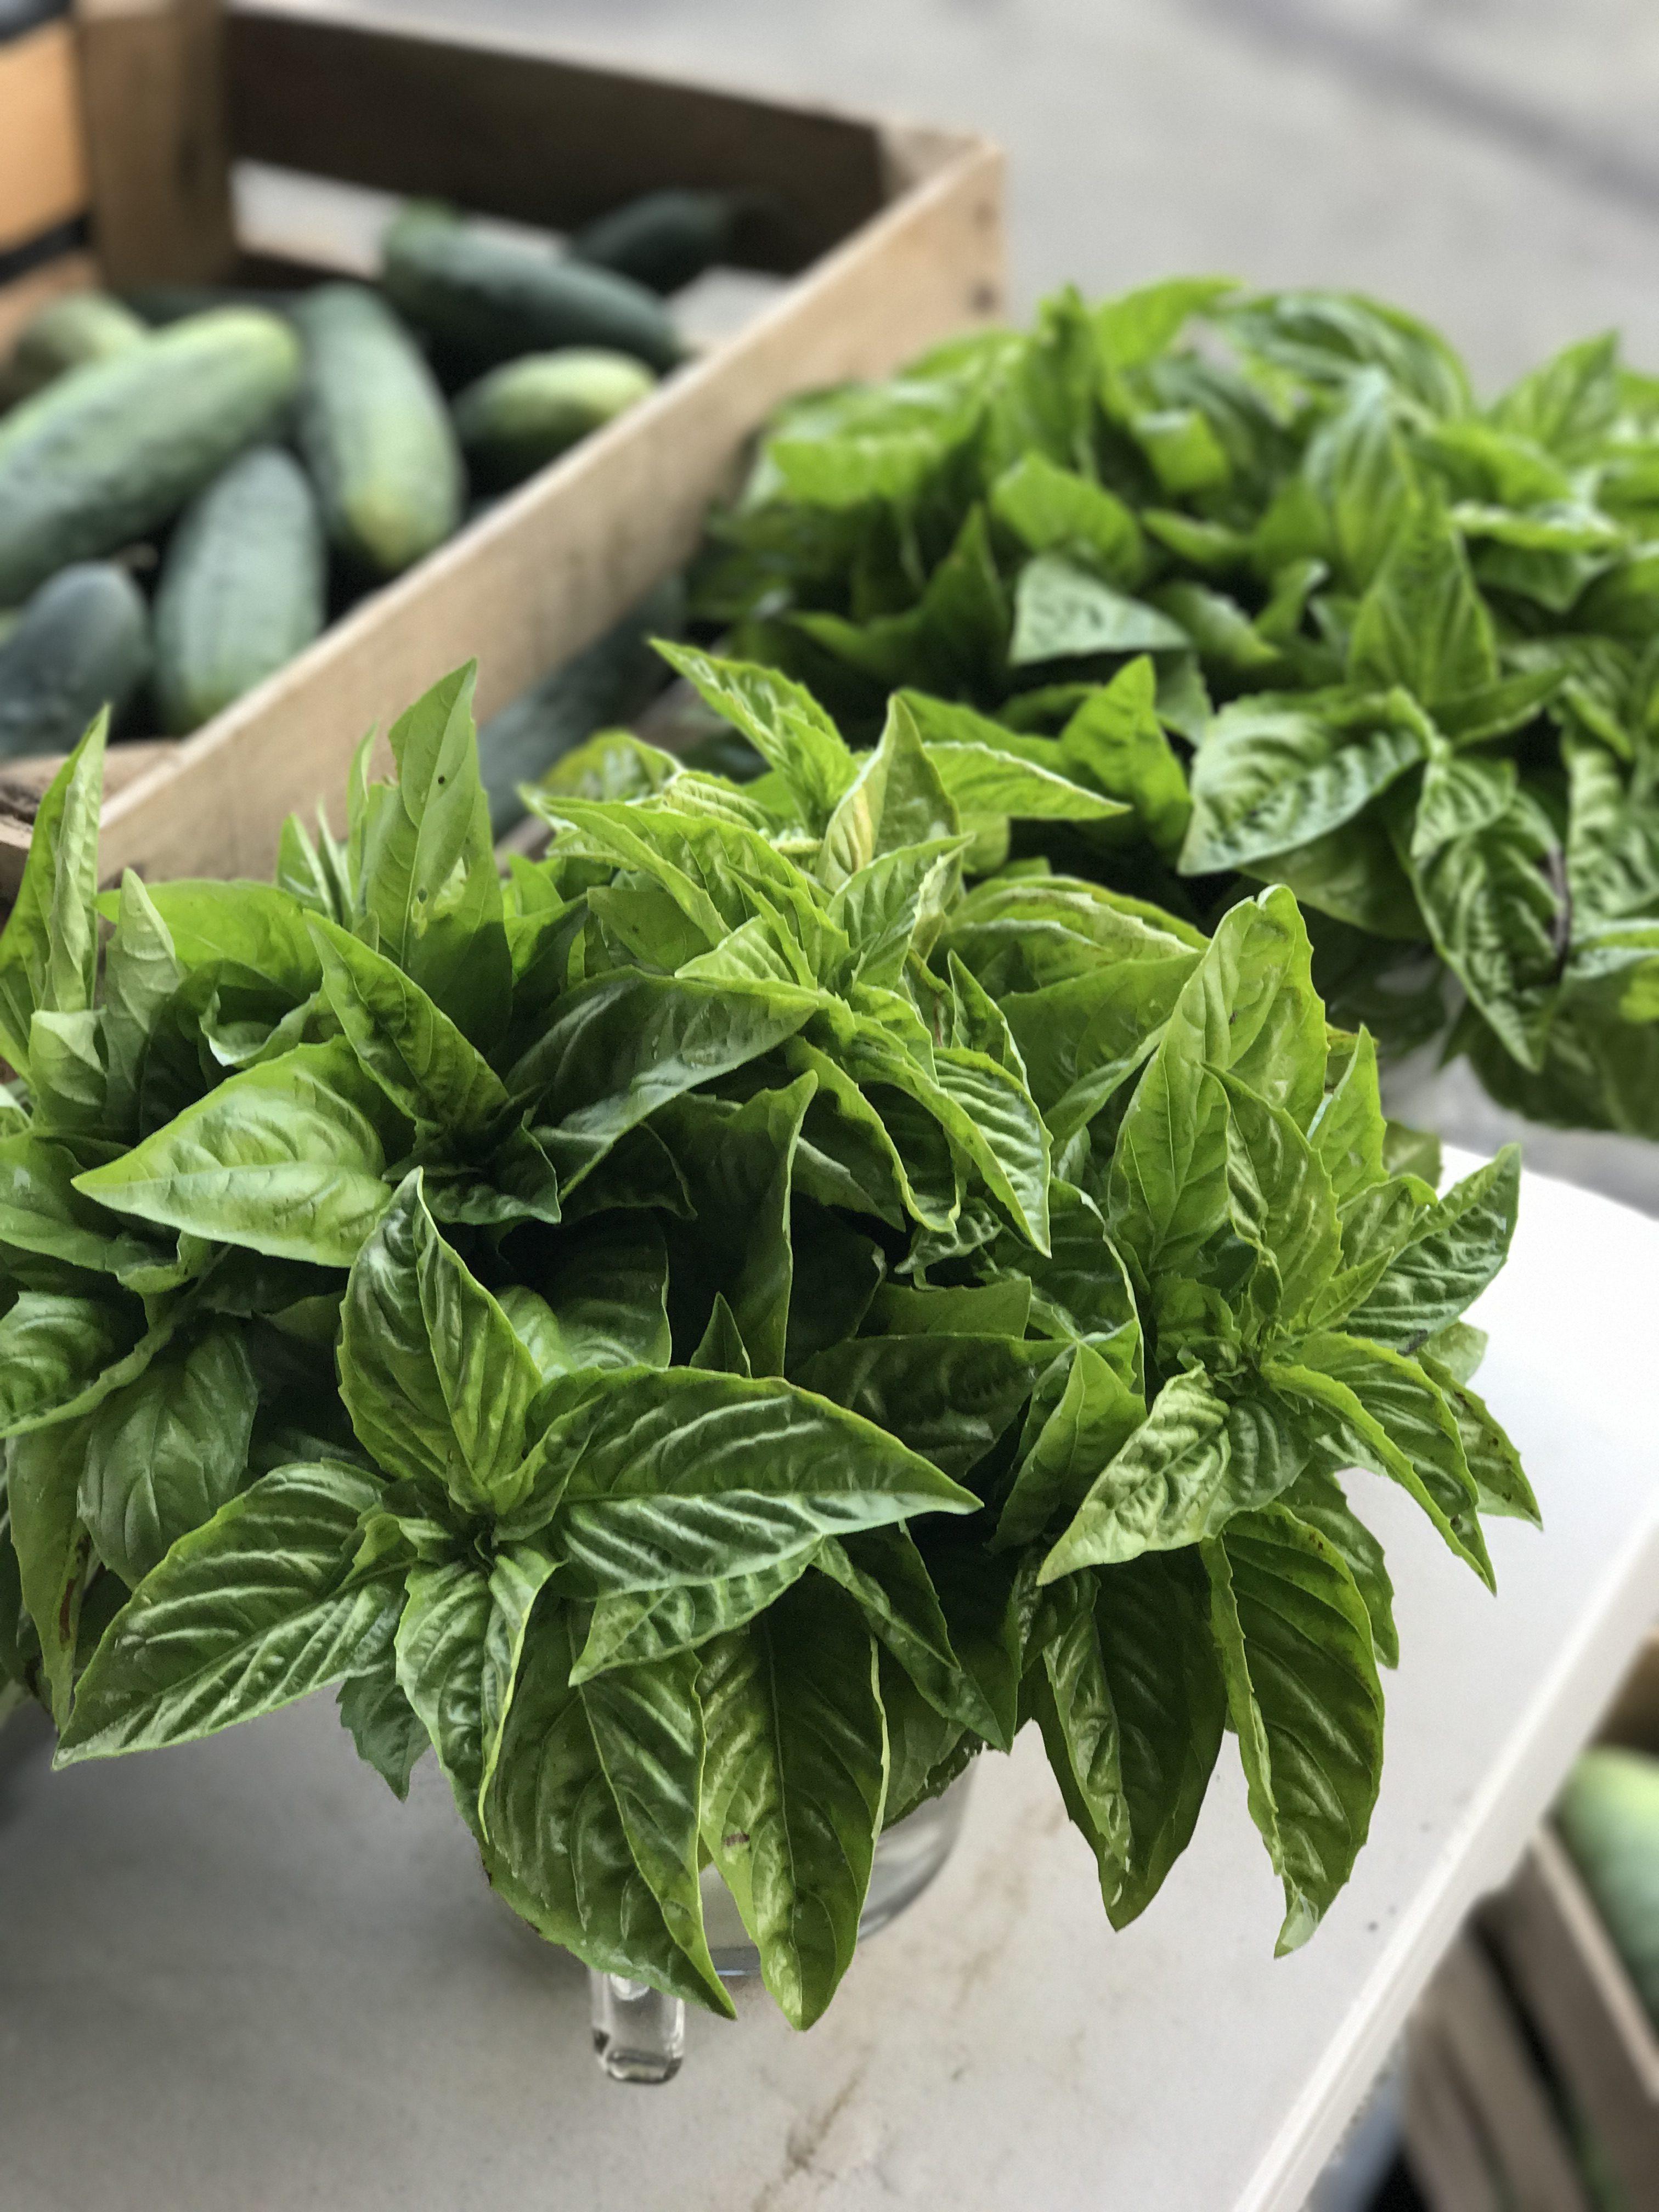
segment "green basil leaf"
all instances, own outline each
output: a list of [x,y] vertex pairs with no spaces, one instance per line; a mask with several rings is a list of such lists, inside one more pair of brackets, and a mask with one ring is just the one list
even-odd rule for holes
[[696,1220],[674,1229],[671,1308],[678,1333],[689,1341],[701,1337],[716,1292],[726,1297],[755,1373],[780,1374],[783,1370],[793,1272],[790,1218],[793,1164],[805,1113],[817,1086],[810,1073],[784,1090],[760,1091],[740,1108],[723,1109],[711,1100],[684,1097],[659,1113],[653,1125],[677,1158],[696,1210]]
[[0,1319],[0,1435],[15,1437],[86,1410],[143,1367],[166,1335],[146,1328],[137,1300],[117,1296],[98,1298],[48,1291],[24,1291]]
[[698,1892],[697,1814],[703,1790],[704,1729],[696,1661],[688,1655],[574,1686],[572,1617],[544,1595],[532,1617],[487,1808],[492,1882],[517,1911],[595,1969],[641,1980],[731,2016],[732,2008],[708,1959]]
[[1379,1664],[1391,1668],[1398,1664],[1399,1644],[1392,1609],[1393,1592],[1381,1545],[1352,1511],[1334,1470],[1310,1464],[1279,1501],[1299,1522],[1318,1531],[1343,1560],[1364,1603],[1370,1624],[1375,1652]]
[[[553,1421],[538,1449],[554,1481],[550,1545],[576,1568],[595,1595],[649,1590],[762,1571],[821,1535],[884,1524],[933,1510],[968,1511],[978,1502],[928,1463],[868,1422],[789,1383],[672,1368],[658,1373],[635,1370],[602,1378],[584,1401]],[[532,1497],[520,1522],[546,1526],[548,1509]]]
[[1028,562],[1020,573],[1016,594],[1015,627],[1009,659],[1017,668],[1058,659],[1182,649],[1191,643],[1187,631],[1158,610],[1118,590],[1064,554],[1042,553]]
[[77,1505],[100,1559],[133,1588],[162,1560],[176,1540],[206,1522],[237,1490],[245,1477],[258,1389],[240,1329],[227,1322],[212,1328],[183,1349],[170,1349],[154,1359],[137,1379],[107,1395],[87,1420]]
[[471,703],[476,670],[471,664],[440,682],[393,725],[389,735],[398,781],[369,788],[362,822],[362,852],[356,872],[362,914],[377,927],[379,947],[474,1041],[491,1044],[506,1026],[512,978],[501,886],[490,835],[489,803],[480,780]]
[[988,1741],[1000,1739],[1003,1729],[974,1676],[964,1668],[953,1649],[939,1599],[920,1551],[907,1529],[896,1526],[823,1542],[812,1563],[854,1598],[872,1632],[939,1713]]
[[40,800],[18,892],[0,935],[0,1056],[28,1078],[31,1024],[37,1012],[84,1010],[93,1004],[98,956],[95,901],[104,758],[108,715],[98,716],[68,757]]
[[362,1073],[349,1045],[337,1038],[330,1043],[299,1046],[279,1059],[232,1077],[128,1153],[76,1179],[77,1190],[121,1213],[270,1255],[348,1267],[387,1204],[386,1130],[390,1115],[382,1094]]
[[1221,1540],[1203,1547],[1212,1586],[1212,1622],[1247,1781],[1250,1811],[1285,1888],[1286,1911],[1276,1948],[1280,1956],[1307,1940],[1346,1881],[1367,1832],[1382,1775],[1382,1704],[1366,1608],[1335,1548],[1283,1506],[1242,1517]]
[[1072,1521],[1097,1479],[1147,1417],[1145,1400],[1107,1359],[1087,1343],[1077,1343],[1066,1360],[1064,1386],[1052,1408],[1043,1408],[1043,1417],[1021,1455],[1015,1479],[1001,1509],[994,1540],[1000,1547],[1018,1547],[1039,1540],[1057,1515]]
[[1027,452],[997,479],[991,490],[991,512],[1032,553],[1073,549],[1081,550],[1099,566],[1108,582],[1131,591],[1144,579],[1147,562],[1143,535],[1132,511],[1116,495],[1082,474],[1060,467],[1039,451]]
[[118,1613],[78,1684],[72,1716],[59,1743],[58,1764],[190,1741],[284,1705],[349,1673],[353,1655],[401,1596],[401,1575],[386,1569],[359,1575],[352,1566],[358,1520],[380,1495],[374,1478],[336,1463],[280,1467],[225,1504],[211,1521],[181,1539]]
[[90,1536],[78,1516],[76,1491],[84,1436],[82,1424],[67,1421],[15,1438],[9,1447],[7,1486],[10,1538],[20,1577],[21,1601],[34,1626],[53,1717],[61,1729],[68,1718],[82,1607],[94,1557]]
[[820,835],[857,771],[854,757],[823,710],[804,687],[774,672],[752,663],[717,658],[683,645],[659,643],[663,658],[695,688],[708,705],[748,738],[772,769],[784,777],[810,830]]
[[1038,1580],[1047,1584],[1084,1566],[1118,1565],[1149,1552],[1171,1551],[1218,1534],[1239,1512],[1267,1504],[1296,1479],[1302,1459],[1273,1389],[1265,1383],[1231,1402],[1218,1397],[1206,1375],[1196,1370],[1176,1374],[1158,1393],[1143,1422],[1098,1475],[1068,1527],[1043,1560]]
[[1469,1468],[1456,1421],[1432,1382],[1415,1362],[1383,1347],[1333,1332],[1308,1336],[1297,1348],[1297,1364],[1268,1364],[1265,1373],[1278,1390],[1322,1407],[1336,1418],[1331,1445],[1352,1464],[1367,1467],[1401,1483],[1421,1506],[1449,1545],[1492,1588],[1494,1577],[1477,1514],[1477,1487]]
[[1225,1069],[1305,1127],[1322,1098],[1325,1056],[1323,1012],[1310,981],[1310,956],[1302,918],[1288,892],[1273,890],[1230,911],[1183,989],[1124,1116],[1110,1170],[1107,1220],[1114,1241],[1149,1283],[1161,1273],[1187,1273],[1227,1215],[1227,1110],[1224,1089],[1215,1071]]
[[350,1674],[341,1685],[338,1698],[342,1723],[350,1734],[359,1756],[381,1775],[400,1802],[406,1802],[414,1768],[430,1745],[426,1728],[410,1706],[398,1682],[392,1656],[388,1651],[373,1666]]
[[1431,711],[1442,702],[1495,684],[1499,672],[1491,618],[1474,580],[1462,539],[1441,505],[1425,498],[1398,532],[1356,615],[1348,657],[1349,681],[1380,689],[1401,684]]
[[1455,1187],[1442,1200],[1418,1213],[1409,1240],[1346,1324],[1348,1332],[1411,1352],[1460,1316],[1495,1277],[1508,1255],[1519,1203],[1521,1159],[1518,1147],[1508,1145],[1489,1163]]
[[112,1132],[128,1140],[137,1135],[139,1086],[145,1050],[152,1030],[184,976],[169,931],[141,879],[130,869],[123,872],[114,927],[105,954],[104,1034],[107,1066],[106,1110]]
[[407,1177],[354,1261],[343,1308],[339,1360],[340,1389],[362,1446],[389,1475],[441,1483],[465,1513],[508,1510],[524,1493],[528,1414],[541,1382],[535,1363],[501,1307],[440,1234],[425,1204],[418,1171]]
[[319,958],[323,992],[361,1064],[398,1109],[410,1121],[436,1122],[453,1133],[477,1133],[508,1105],[506,1087],[461,1030],[423,991],[394,963],[331,922],[313,918],[308,925]]
[[738,1628],[772,1605],[819,1558],[825,1539],[813,1540],[760,1571],[658,1589],[600,1597],[592,1607],[587,1635],[570,1676],[578,1684],[616,1667],[643,1664],[696,1649],[720,1635]]
[[1044,1353],[1005,1336],[897,1335],[866,1337],[842,1342],[803,1362],[793,1378],[804,1388],[857,1413],[951,1476],[963,1480],[1009,1426],[1028,1394]]
[[917,729],[915,715],[901,696],[893,696],[880,740],[839,801],[825,829],[817,866],[818,878],[832,893],[885,853],[956,838],[960,828],[959,817]]
[[805,993],[742,992],[723,984],[624,972],[596,979],[570,994],[556,1020],[508,1075],[508,1088],[517,1097],[537,1100],[537,1133],[560,1173],[562,1191],[574,1188],[618,1140],[672,1099],[769,1052],[802,1027],[813,1009]]
[[854,1605],[823,1578],[807,1577],[750,1626],[708,1648],[699,1674],[708,1740],[702,1800],[702,1838],[758,1949],[765,1985],[793,2027],[805,2028],[823,2014],[853,1956],[883,1813],[886,1783],[885,1728],[877,1684],[876,1647]]
[[1404,694],[1395,692],[1382,699],[1337,697],[1328,708],[1316,698],[1304,702],[1266,697],[1237,702],[1217,714],[1194,757],[1191,781],[1193,811],[1179,864],[1187,874],[1249,866],[1310,843],[1346,823],[1426,755],[1425,725]]

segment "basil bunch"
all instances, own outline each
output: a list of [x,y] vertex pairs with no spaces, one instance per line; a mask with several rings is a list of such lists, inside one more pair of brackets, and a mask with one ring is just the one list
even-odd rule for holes
[[1070,291],[1048,302],[1027,335],[996,331],[942,347],[888,386],[805,401],[780,417],[739,508],[718,521],[699,592],[704,616],[736,627],[736,647],[807,679],[848,727],[873,725],[893,687],[917,686],[924,729],[969,729],[965,708],[996,717],[1006,744],[1133,805],[1133,824],[1025,840],[1060,864],[1206,921],[1239,895],[1238,875],[1289,884],[1312,915],[1321,984],[1336,1010],[1401,1049],[1441,1035],[1500,1101],[1541,1121],[1659,1135],[1659,383],[1622,368],[1611,337],[1569,348],[1483,410],[1449,347],[1401,312],[1346,294],[1291,293],[1243,299],[1220,281],[1175,280],[1089,309]]
[[746,791],[619,734],[593,740],[533,797],[557,828],[547,858],[496,873],[463,671],[393,727],[394,781],[353,776],[346,842],[289,825],[275,884],[179,883],[94,892],[101,734],[86,739],[49,794],[0,957],[0,1045],[21,1079],[0,1145],[0,1426],[7,1448],[0,1665],[56,1714],[62,1762],[191,1740],[331,1683],[358,1749],[400,1794],[430,1745],[498,1890],[536,1928],[588,1960],[729,2011],[704,1938],[698,1875],[711,1859],[732,1888],[789,2019],[816,2019],[850,1960],[877,1837],[1034,1718],[1119,1924],[1142,1909],[1188,1840],[1230,1719],[1298,1942],[1347,1878],[1378,1789],[1391,1592],[1377,1545],[1347,1507],[1338,1470],[1368,1467],[1408,1488],[1454,1550],[1489,1581],[1480,1514],[1536,1512],[1511,1448],[1467,1381],[1480,1341],[1457,1317],[1504,1261],[1517,1193],[1512,1154],[1437,1198],[1430,1149],[1384,1123],[1370,1040],[1328,1031],[1296,903],[1282,888],[1235,907],[1211,939],[1127,895],[995,858],[1014,819],[1118,820],[1113,801],[988,742],[926,743],[902,701],[860,756],[805,690],[763,670],[677,649],[676,662],[770,765]]

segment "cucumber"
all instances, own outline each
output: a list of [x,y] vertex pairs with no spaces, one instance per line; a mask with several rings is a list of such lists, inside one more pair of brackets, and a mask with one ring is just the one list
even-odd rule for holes
[[684,358],[684,349],[659,300],[643,287],[611,271],[558,257],[551,246],[500,236],[430,204],[413,204],[392,223],[383,244],[383,283],[401,312],[434,342],[447,365],[472,374],[526,354],[572,346],[598,347],[631,355],[662,372]]
[[674,575],[658,586],[596,641],[489,719],[478,733],[479,767],[490,809],[492,837],[501,838],[526,811],[519,787],[538,781],[558,760],[598,731],[634,715],[665,686],[669,672],[650,643],[655,636],[677,636],[684,627],[685,596],[682,580]]
[[27,398],[71,368],[125,351],[146,336],[145,325],[119,301],[105,294],[91,291],[67,294],[47,302],[22,326],[15,343],[3,380],[5,396],[13,401]]
[[1601,1746],[1581,1756],[1555,1810],[1561,1833],[1650,2016],[1659,2029],[1659,1759],[1632,1750]]
[[361,286],[338,283],[321,287],[301,301],[294,315],[304,341],[305,365],[299,416],[299,443],[319,491],[329,538],[351,566],[382,577],[400,572],[452,535],[460,519],[465,488],[460,455],[441,393],[415,343],[381,300]]
[[573,258],[624,275],[661,295],[677,291],[726,258],[731,252],[740,204],[733,194],[671,188],[646,194],[606,214],[571,237],[568,250]]
[[155,696],[166,731],[179,735],[197,728],[290,659],[320,632],[325,616],[326,555],[318,502],[306,475],[289,453],[265,446],[245,453],[196,498],[181,520],[168,548],[155,604]]
[[242,449],[268,430],[292,397],[300,375],[298,341],[284,322],[258,311],[227,308],[150,335],[117,354],[71,370],[0,421],[0,604],[18,601],[67,562],[116,550],[171,520],[186,501]]
[[454,422],[476,483],[493,489],[516,483],[646,396],[656,385],[652,372],[630,356],[594,349],[573,349],[526,356],[491,371],[462,393],[454,404]]
[[34,593],[0,645],[0,758],[69,750],[101,708],[107,704],[117,720],[149,671],[149,620],[143,597],[125,570],[111,563],[79,563],[65,568]]

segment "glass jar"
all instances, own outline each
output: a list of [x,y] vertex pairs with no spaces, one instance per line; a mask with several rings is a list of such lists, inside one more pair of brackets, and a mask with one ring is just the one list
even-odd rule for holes
[[[592,1972],[590,1976],[593,2042],[600,2068],[612,2080],[635,2084],[659,2084],[674,2078],[686,2049],[684,2002],[626,1977]],[[966,1810],[971,1766],[946,1790],[884,1832],[878,1841],[859,1932],[860,1944],[879,1932],[921,1893],[940,1871],[957,1840]],[[759,1954],[747,1935],[730,1892],[712,1864],[703,1871],[701,1886],[706,1930],[714,1963],[722,1979],[738,1981],[759,1972]]]

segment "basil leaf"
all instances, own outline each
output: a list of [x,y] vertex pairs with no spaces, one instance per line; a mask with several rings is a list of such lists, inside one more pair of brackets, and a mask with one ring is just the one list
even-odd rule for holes
[[1042,1562],[1038,1581],[1047,1584],[1084,1566],[1117,1565],[1149,1552],[1173,1550],[1218,1533],[1238,1512],[1267,1504],[1294,1481],[1301,1462],[1270,1386],[1230,1403],[1218,1396],[1202,1371],[1178,1373],[1158,1392],[1146,1419],[1097,1477],[1070,1524]]
[[308,925],[320,963],[320,981],[325,995],[359,1060],[398,1110],[412,1121],[433,1121],[454,1133],[477,1133],[508,1104],[505,1086],[460,1030],[424,991],[392,963],[332,923],[315,918]]
[[759,1954],[765,1985],[793,2025],[804,2029],[822,2014],[852,1958],[882,1819],[886,1783],[885,1728],[877,1686],[876,1647],[849,1599],[820,1578],[808,1577],[746,1627],[708,1647],[698,1678],[708,1736],[702,1818],[703,1843],[734,1898]]
[[240,1333],[226,1322],[208,1329],[192,1344],[163,1352],[134,1381],[106,1396],[86,1422],[78,1493],[78,1510],[101,1559],[132,1587],[160,1564],[176,1540],[206,1522],[239,1487],[244,1477],[259,1390]]
[[1227,1107],[1218,1071],[1227,1070],[1305,1126],[1322,1095],[1323,1017],[1310,979],[1310,954],[1302,919],[1288,893],[1271,891],[1229,912],[1185,986],[1124,1116],[1109,1173],[1108,1224],[1114,1241],[1148,1282],[1160,1273],[1187,1273],[1227,1214]]
[[1212,1584],[1212,1622],[1249,1789],[1249,1808],[1284,1887],[1287,1912],[1275,1948],[1281,1956],[1305,1942],[1346,1881],[1366,1836],[1381,1778],[1383,1711],[1367,1612],[1340,1557],[1319,1533],[1280,1505],[1243,1517],[1202,1553]]
[[1518,1147],[1508,1145],[1491,1162],[1465,1179],[1440,1201],[1419,1214],[1408,1240],[1347,1322],[1348,1332],[1410,1352],[1461,1316],[1497,1274],[1508,1254],[1518,1208],[1521,1161]]
[[90,1535],[78,1516],[76,1492],[82,1437],[79,1425],[61,1423],[14,1439],[9,1449],[7,1490],[10,1538],[20,1577],[21,1601],[35,1627],[53,1717],[61,1729],[69,1716],[80,1617],[88,1573],[94,1563]]
[[1302,702],[1266,697],[1235,702],[1218,714],[1194,760],[1192,779],[1193,812],[1180,859],[1183,871],[1193,873],[1250,866],[1316,841],[1349,822],[1427,754],[1425,724],[1402,692],[1379,699],[1340,695],[1327,706],[1317,699]]
[[437,1481],[465,1512],[489,1514],[509,1510],[524,1493],[528,1413],[541,1382],[536,1364],[500,1305],[439,1232],[425,1205],[418,1171],[407,1177],[354,1261],[343,1308],[339,1362],[341,1391],[359,1440],[375,1462],[392,1477]]
[[1116,589],[1064,554],[1042,553],[1030,561],[1021,571],[1016,594],[1015,629],[1009,659],[1016,668],[1060,659],[1184,648],[1191,642],[1186,630],[1157,609]]
[[802,1363],[794,1377],[802,1388],[848,1408],[958,1480],[964,1479],[1008,1427],[1028,1394],[1042,1354],[1005,1336],[897,1335],[862,1338],[842,1343]]
[[[597,1595],[650,1590],[763,1571],[820,1535],[883,1524],[933,1510],[968,1511],[978,1502],[928,1463],[866,1421],[788,1383],[672,1368],[657,1374],[638,1370],[597,1379],[591,1395],[553,1422],[538,1448],[555,1484],[549,1542]],[[532,1498],[518,1525],[548,1525],[546,1513]]]
[[492,1881],[511,1905],[551,1940],[571,1948],[592,1968],[637,1978],[731,2016],[732,2007],[707,1955],[698,1889],[697,1820],[703,1784],[703,1721],[695,1658],[666,1660],[578,1686],[570,1682],[573,1644],[571,1616],[544,1596],[532,1616],[487,1808]]
[[234,1075],[126,1154],[77,1178],[76,1189],[120,1213],[270,1255],[348,1267],[388,1203],[385,1174],[389,1110],[380,1091],[363,1076],[349,1045],[338,1038],[326,1044],[302,1045],[272,1061]]
[[1476,1510],[1478,1494],[1454,1417],[1427,1375],[1414,1362],[1381,1346],[1330,1332],[1308,1337],[1298,1348],[1299,1364],[1269,1364],[1266,1374],[1278,1389],[1322,1407],[1337,1418],[1342,1450],[1350,1461],[1399,1481],[1419,1503],[1449,1546],[1492,1588],[1494,1579]]
[[439,684],[393,725],[389,736],[398,780],[369,788],[362,820],[362,851],[356,871],[361,912],[377,928],[380,948],[475,1042],[493,1042],[505,1026],[512,980],[501,888],[495,861],[487,799],[480,781],[471,704],[476,670],[471,663]]
[[58,1763],[190,1741],[279,1707],[349,1673],[353,1655],[401,1595],[401,1577],[390,1569],[356,1573],[352,1559],[359,1517],[380,1496],[374,1477],[333,1463],[280,1467],[223,1505],[211,1521],[182,1538],[119,1612],[78,1683],[72,1715],[59,1742]]
[[0,934],[0,1055],[27,1079],[32,1024],[36,1012],[82,1010],[93,1005],[98,950],[94,903],[107,714],[100,714],[70,754],[40,799],[19,890]]

